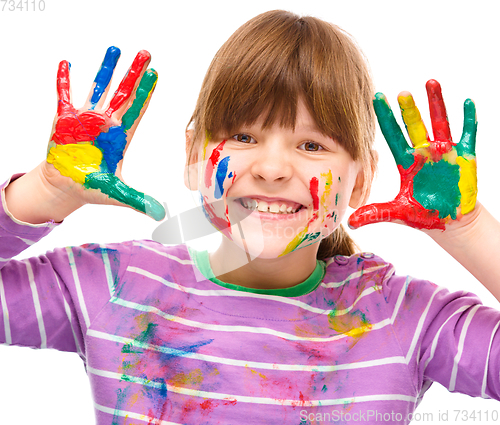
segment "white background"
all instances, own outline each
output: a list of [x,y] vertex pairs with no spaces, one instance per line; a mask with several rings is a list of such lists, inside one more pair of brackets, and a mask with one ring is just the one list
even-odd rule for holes
[[[385,93],[392,105],[397,107],[396,96],[402,89],[412,92],[429,127],[425,82],[432,77],[441,82],[455,142],[460,138],[463,117],[462,104],[468,96],[476,101],[479,124],[477,148],[480,200],[495,216],[500,216],[497,158],[500,154],[498,129],[498,44],[500,37],[497,8],[493,2],[425,1],[412,2],[380,1],[208,1],[171,2],[155,0],[84,0],[77,1],[45,0],[45,12],[7,11],[0,12],[0,179],[7,179],[12,173],[27,171],[43,160],[56,106],[55,80],[58,62],[65,58],[72,63],[72,87],[76,107],[84,101],[107,47],[113,44],[123,49],[113,89],[140,49],[148,49],[154,57],[151,64],[159,73],[159,81],[149,109],[127,154],[123,172],[127,183],[167,203],[172,216],[193,206],[190,194],[183,186],[184,130],[194,107],[204,74],[215,52],[236,28],[255,15],[267,10],[281,8],[301,14],[310,14],[338,24],[356,38],[370,61],[377,90]],[[0,351],[0,423],[33,424],[92,424],[94,420],[89,385],[80,359],[74,354],[1,346]],[[498,307],[497,301],[464,269],[422,233],[394,224],[379,224],[351,232],[364,251],[372,251],[395,264],[397,272],[431,280],[452,290],[467,289],[479,295],[485,304]],[[156,222],[127,209],[115,207],[85,207],[70,217],[48,237],[25,252],[23,256],[38,255],[57,246],[72,245],[88,242],[111,242],[150,237]],[[452,409],[483,410],[500,410],[498,402],[449,393],[436,383],[428,392],[417,412],[433,414],[437,424],[439,412],[450,411],[449,422],[453,422]],[[387,201],[395,196],[399,188],[399,177],[393,160],[379,131],[376,143],[381,158],[378,176],[373,186],[371,201]],[[494,262],[499,253],[486,253]]]

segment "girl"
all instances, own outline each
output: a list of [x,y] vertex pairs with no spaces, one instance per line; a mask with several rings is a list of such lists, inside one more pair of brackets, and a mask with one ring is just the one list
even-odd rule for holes
[[[467,293],[453,294],[426,281],[395,276],[392,266],[370,253],[354,254],[354,245],[339,225],[348,205],[357,206],[366,201],[377,158],[371,147],[375,122],[371,105],[373,90],[364,60],[352,40],[339,29],[316,19],[276,11],[260,15],[241,27],[220,49],[207,74],[187,135],[186,185],[200,192],[206,217],[226,237],[213,255],[147,241],[65,248],[23,262],[8,260],[84,203],[122,203],[161,220],[161,206],[155,200],[124,185],[119,179],[121,158],[146,107],[156,81],[156,72],[147,69],[149,54],[141,51],[106,110],[102,108],[118,51],[109,48],[84,108],[77,110],[71,104],[67,61],[60,64],[58,76],[58,109],[46,160],[34,172],[12,178],[2,194],[2,339],[8,343],[75,351],[83,358],[92,384],[97,423],[235,423],[408,422],[416,405],[433,380],[456,392],[499,398],[496,331],[500,315]],[[468,101],[463,139],[455,146],[449,139],[439,86],[433,81],[428,86],[437,143],[428,142],[412,98],[406,94],[399,99],[415,150],[404,146],[384,97],[376,98],[376,111],[403,177],[403,190],[395,203],[361,209],[350,222],[354,226],[393,218],[428,232],[494,292],[498,276],[475,247],[494,249],[499,240],[486,237],[485,229],[498,235],[498,223],[475,201],[474,171],[475,109]],[[446,192],[455,192],[452,209],[431,191],[435,168],[445,167]]]

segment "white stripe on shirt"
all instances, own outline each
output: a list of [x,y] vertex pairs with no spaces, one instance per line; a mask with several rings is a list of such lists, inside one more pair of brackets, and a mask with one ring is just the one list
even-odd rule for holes
[[34,305],[39,330],[41,339],[41,344],[40,348],[47,348],[47,339],[45,327],[43,320],[43,317],[37,288],[35,283],[33,271],[31,265],[28,260],[23,260],[26,266],[28,277]]
[[460,361],[463,351],[464,343],[468,328],[471,322],[474,315],[481,305],[479,304],[474,306],[471,310],[467,316],[460,335],[457,354],[454,359],[454,363],[451,375],[449,388],[448,388],[450,392],[455,390],[456,380],[457,375],[458,371],[458,365]]
[[4,325],[5,339],[6,344],[12,344],[11,332],[10,325],[9,314],[6,299],[5,290],[1,273],[0,269],[0,297],[3,314]]

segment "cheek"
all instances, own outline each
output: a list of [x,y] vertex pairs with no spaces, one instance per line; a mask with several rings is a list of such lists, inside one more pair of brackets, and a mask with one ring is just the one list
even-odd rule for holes
[[[329,170],[327,172],[321,173],[319,177],[312,178],[310,182],[310,191],[313,202],[313,207],[314,213],[311,219],[315,221],[316,229],[321,232],[322,237],[325,237],[332,233],[339,224],[347,207],[349,197],[346,192],[347,188],[346,182],[342,182],[342,177]],[[319,230],[316,226],[320,226]]]
[[207,156],[203,162],[202,171],[200,174],[200,187],[204,196],[214,200],[221,199],[225,193],[226,188],[233,182],[236,176],[235,172],[231,170],[232,163],[230,155],[225,155],[223,151],[226,140],[224,140],[215,147]]

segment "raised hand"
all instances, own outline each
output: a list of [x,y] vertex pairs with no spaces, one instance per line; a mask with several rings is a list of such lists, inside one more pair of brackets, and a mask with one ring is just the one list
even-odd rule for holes
[[413,146],[409,146],[384,95],[378,92],[373,102],[380,127],[395,159],[401,178],[400,192],[392,202],[371,204],[360,208],[351,215],[348,223],[351,228],[357,228],[367,224],[378,222],[396,222],[420,229],[445,229],[445,225],[471,212],[475,207],[477,191],[475,148],[477,124],[475,106],[471,99],[467,99],[464,104],[464,122],[462,138],[457,145],[452,141],[445,107],[439,83],[433,79],[426,83],[434,140],[430,139],[419,112],[410,93],[404,92],[397,97],[404,121]]
[[[57,80],[58,107],[47,152],[47,163],[53,165],[58,172],[48,166],[45,173],[50,183],[64,191],[70,191],[84,203],[103,203],[129,206],[158,220],[163,219],[165,213],[160,203],[151,197],[128,186],[121,179],[121,161],[139,122],[147,107],[157,81],[157,72],[147,68],[151,58],[147,51],[140,50],[105,110],[101,108],[105,100],[116,64],[120,55],[120,49],[110,46],[94,81],[93,87],[83,108],[76,110],[71,101],[69,72],[70,64],[64,60],[59,64]],[[61,175],[69,178],[78,185],[69,184]]]

